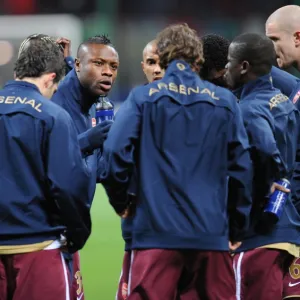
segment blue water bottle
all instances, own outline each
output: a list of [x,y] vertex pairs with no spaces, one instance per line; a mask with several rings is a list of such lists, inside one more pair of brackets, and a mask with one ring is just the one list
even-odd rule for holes
[[112,103],[108,101],[108,99],[103,97],[102,96],[96,104],[96,122],[97,124],[102,122],[106,120],[112,120],[114,116],[114,107]]
[[[283,212],[284,207],[287,200],[289,196],[289,194],[275,189],[274,193],[270,196],[269,200],[264,210],[264,212],[268,218],[268,220],[274,224],[276,224],[279,220]],[[286,179],[282,179],[278,181],[277,182],[277,183],[288,189],[290,189],[290,182]]]

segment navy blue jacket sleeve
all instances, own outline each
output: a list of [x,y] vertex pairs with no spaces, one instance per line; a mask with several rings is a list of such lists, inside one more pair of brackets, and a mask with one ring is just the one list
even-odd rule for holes
[[293,93],[299,83],[299,79],[291,74],[278,68],[273,66],[271,70],[272,82],[274,87],[280,90],[284,94],[289,97],[292,96]]
[[294,169],[292,180],[292,198],[294,203],[296,207],[298,212],[300,212],[300,135],[298,132],[298,143],[296,155],[296,159]]
[[228,173],[229,177],[228,186],[228,208],[230,232],[230,241],[241,241],[249,226],[249,221],[252,202],[251,198],[252,176],[253,175],[252,168],[252,163],[250,158],[248,138],[244,126],[241,113],[237,104],[236,107],[236,112],[233,118],[232,127],[230,128],[228,146]]
[[97,149],[94,151],[97,151],[97,183],[101,183],[101,174],[103,170],[104,165],[102,163],[102,153],[101,149]]
[[134,150],[139,136],[140,120],[141,116],[139,108],[135,101],[134,90],[120,108],[116,115],[115,120],[111,128],[106,141],[104,142],[104,146],[102,158],[102,169],[100,179],[107,193],[110,202],[117,213],[122,213],[128,204],[128,196],[127,192],[131,179],[134,168]]
[[51,99],[51,101],[60,106],[63,108],[64,108],[65,97],[61,91],[59,90],[55,93],[54,93]]
[[85,203],[92,203],[88,198],[89,174],[82,158],[78,144],[75,127],[70,117],[67,112],[61,111],[58,116],[54,121],[54,124],[48,138],[47,165],[47,174],[50,190],[50,197],[55,200],[58,210],[61,222],[68,228],[66,233],[70,251],[75,252],[83,247],[90,234],[91,230],[90,207]]
[[85,156],[90,155],[94,152],[93,151],[92,147],[88,138],[88,133],[87,131],[78,135],[78,140],[81,151],[84,157]]
[[261,182],[264,186],[261,190],[262,193],[269,193],[268,187],[275,181],[286,176],[287,172],[286,166],[283,162],[278,148],[276,142],[271,126],[269,122],[263,115],[257,114],[252,114],[247,116],[246,125],[246,129],[248,134],[249,140],[251,147],[251,157],[255,165],[255,173],[260,177],[255,180]]
[[[78,135],[78,140],[81,151],[83,156],[86,156],[92,154],[93,150],[88,139],[87,132],[84,132]],[[53,102],[64,108],[65,97],[62,92],[58,91],[53,95],[53,96],[51,100]]]
[[75,61],[72,56],[67,56],[66,58],[65,56],[65,61],[67,66],[66,69],[66,73],[67,75],[69,71],[70,72],[74,67],[75,63]]

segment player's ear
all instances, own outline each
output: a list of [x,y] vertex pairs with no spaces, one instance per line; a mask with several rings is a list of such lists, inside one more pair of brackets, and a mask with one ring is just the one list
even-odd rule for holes
[[49,88],[49,87],[53,86],[54,82],[55,77],[56,79],[56,74],[54,73],[51,73],[43,75],[45,76],[44,79],[44,86],[45,88]]
[[142,60],[141,64],[143,72],[144,70],[144,62]]
[[296,47],[299,47],[300,45],[300,31],[296,31],[294,34],[294,42]]
[[250,66],[248,61],[243,61],[241,65],[241,75],[242,75],[246,74],[249,70]]
[[76,72],[80,72],[79,67],[80,69],[80,62],[79,58],[75,58],[75,70]]

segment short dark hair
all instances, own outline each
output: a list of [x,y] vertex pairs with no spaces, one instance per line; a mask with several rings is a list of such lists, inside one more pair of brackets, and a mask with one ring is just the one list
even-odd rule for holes
[[254,33],[247,33],[237,36],[232,42],[232,44],[235,44],[234,56],[239,62],[246,61],[252,66],[253,73],[259,76],[265,75],[270,72],[274,61],[276,57],[275,49],[273,43],[267,36]]
[[203,45],[204,62],[201,68],[200,73],[201,78],[207,80],[211,71],[214,69],[218,71],[224,70],[228,60],[228,52],[230,41],[222,36],[214,34],[208,34],[201,37]]
[[156,42],[157,40],[157,51],[159,56],[161,68],[166,69],[171,61],[178,59],[182,59],[188,63],[192,66],[200,65],[204,62],[203,56],[203,52],[202,43],[195,30],[191,29],[186,23],[180,24],[171,25],[167,27],[157,35]]
[[58,82],[62,79],[65,74],[65,70],[64,57],[62,52],[57,44],[51,39],[37,39],[34,43],[30,43],[30,45],[21,51],[20,55],[16,61],[14,71],[15,71],[15,75],[18,79],[22,79],[26,77],[37,78],[45,74],[50,73],[55,73],[56,75],[54,82]]
[[79,45],[77,55],[82,47],[83,46],[85,46],[93,44],[107,45],[113,47],[114,49],[114,46],[111,41],[107,35],[103,34],[104,35],[96,35],[92,37],[90,37],[83,42]]

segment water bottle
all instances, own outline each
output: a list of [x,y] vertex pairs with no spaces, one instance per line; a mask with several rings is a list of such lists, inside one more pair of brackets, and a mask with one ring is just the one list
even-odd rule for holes
[[114,107],[113,105],[107,98],[101,97],[97,103],[96,104],[96,124],[100,123],[106,120],[112,120],[114,116]]
[[[287,200],[289,196],[288,193],[285,193],[276,189],[275,189],[274,193],[270,196],[269,200],[264,210],[265,215],[271,223],[276,224],[279,220],[283,212],[284,207]],[[277,183],[288,189],[290,189],[290,182],[286,179],[282,179],[278,181],[277,182]]]

